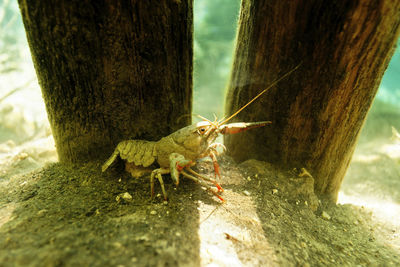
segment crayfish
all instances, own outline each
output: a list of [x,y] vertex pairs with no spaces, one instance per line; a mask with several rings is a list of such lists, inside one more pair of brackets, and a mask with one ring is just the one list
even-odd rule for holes
[[[119,143],[110,157],[102,166],[103,172],[116,160],[118,156],[125,161],[125,170],[130,173],[133,177],[139,177],[147,172],[151,172],[150,178],[151,192],[151,196],[154,197],[154,178],[157,178],[161,186],[162,192],[165,200],[167,200],[167,195],[162,177],[163,174],[169,174],[176,185],[178,185],[180,174],[200,184],[224,202],[224,199],[218,194],[224,190],[215,180],[207,177],[196,172],[191,168],[195,163],[197,159],[209,156],[212,159],[216,175],[220,176],[219,168],[216,156],[219,154],[217,148],[220,147],[225,148],[221,143],[214,143],[215,139],[221,134],[235,134],[250,129],[264,126],[272,122],[269,121],[252,122],[226,123],[230,120],[246,107],[285,77],[295,70],[298,66],[275,81],[245,105],[227,119],[219,121],[211,121],[200,116],[204,120],[197,123],[184,127],[169,135],[155,142],[142,140],[126,140]],[[159,167],[153,170],[151,167],[154,163],[158,163]],[[213,190],[209,183],[212,183],[217,188],[217,192]]]

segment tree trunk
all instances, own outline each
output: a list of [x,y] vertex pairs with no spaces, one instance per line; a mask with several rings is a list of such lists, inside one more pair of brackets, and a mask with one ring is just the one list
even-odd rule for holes
[[124,139],[140,139],[155,140],[190,123],[192,116],[181,116],[191,114],[192,87],[192,43],[193,25],[192,0],[172,1],[165,0],[161,1],[61,1],[43,0],[39,1],[19,0],[20,7],[35,67],[44,98],[60,161],[67,162],[83,161],[107,157],[114,148],[115,144]]
[[228,150],[236,160],[242,161],[248,158],[255,158],[268,161],[287,168],[304,167],[315,177],[315,192],[321,196],[336,201],[339,188],[351,158],[359,132],[389,61],[399,34],[400,14],[400,1],[387,0],[375,1],[348,0],[344,1],[281,1],[277,0],[267,1],[243,0],[241,10],[238,37],[232,74],[227,99],[226,113],[231,114],[265,88],[274,80],[300,63],[300,68],[286,78],[237,116],[238,121],[272,120],[272,125],[264,128],[247,132],[240,136],[230,136],[225,139]]

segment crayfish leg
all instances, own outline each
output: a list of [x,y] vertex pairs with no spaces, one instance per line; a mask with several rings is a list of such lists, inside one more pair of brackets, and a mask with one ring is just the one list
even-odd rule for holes
[[153,170],[150,177],[151,194],[151,198],[155,197],[154,196],[154,177],[158,177],[156,178],[158,179],[163,193],[164,199],[166,202],[168,199],[167,193],[165,189],[164,184],[162,177],[162,174],[166,174],[170,173],[170,170],[167,168],[159,168],[154,170]]
[[[214,183],[218,185],[218,191],[216,192],[213,190],[211,186],[206,183],[202,180],[194,176],[189,174],[184,171],[182,171],[181,174],[186,177],[205,187],[206,189],[217,197],[224,203],[225,203],[225,200],[218,194],[222,188],[216,183]],[[197,174],[196,172],[195,172],[189,168],[188,169],[188,170],[193,172]],[[208,179],[206,180],[212,181],[214,181],[210,179]],[[202,178],[204,177],[200,175],[201,179]]]
[[217,159],[217,158],[214,152],[211,151],[210,154],[211,159],[212,159],[215,175],[216,178],[218,176],[219,179],[221,179],[221,177],[219,169],[219,165]]
[[194,175],[194,176],[199,177],[204,180],[207,181],[208,181],[214,184],[217,188],[218,192],[223,192],[224,190],[216,181],[207,177],[196,172],[190,168],[187,168],[188,171]]

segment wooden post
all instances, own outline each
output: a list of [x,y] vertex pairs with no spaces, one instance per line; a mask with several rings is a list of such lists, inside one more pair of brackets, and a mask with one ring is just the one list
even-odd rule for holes
[[35,67],[44,98],[60,161],[65,162],[85,161],[100,158],[106,158],[114,148],[115,144],[124,139],[140,139],[155,140],[190,123],[191,117],[186,115],[191,114],[192,100],[192,43],[193,25],[192,0],[172,1],[85,1],[75,0],[63,1],[43,0],[39,1],[27,0],[19,0],[20,7]]
[[241,161],[250,158],[265,160],[287,168],[304,167],[314,176],[316,193],[331,200],[336,201],[339,188],[353,153],[358,135],[392,54],[399,35],[400,26],[400,0],[363,1],[359,0],[327,1],[307,0],[291,1],[267,0],[244,0],[242,3],[235,56],[227,100],[226,115],[231,114],[250,100],[274,80],[301,63],[301,67],[237,116],[236,121],[272,120],[272,125],[261,129],[249,131],[240,136],[227,136],[225,140],[228,150],[236,160]]

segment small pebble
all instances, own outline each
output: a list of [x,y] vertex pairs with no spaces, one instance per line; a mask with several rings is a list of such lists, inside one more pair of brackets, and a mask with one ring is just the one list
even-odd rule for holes
[[243,192],[246,196],[250,196],[250,192],[249,192],[246,190],[243,191]]
[[121,249],[123,246],[122,244],[118,242],[114,242],[112,245],[117,249]]
[[332,219],[331,218],[331,217],[327,212],[323,211],[322,214],[322,218],[328,220]]
[[12,140],[8,140],[6,143],[6,145],[12,148],[14,148],[16,145],[14,141]]
[[116,196],[116,201],[119,203],[121,200],[122,199],[127,202],[133,201],[131,200],[133,199],[132,196],[127,192],[123,193],[122,193]]
[[301,168],[301,173],[297,176],[302,177],[311,177],[312,179],[312,175],[304,168]]
[[154,210],[153,210],[151,211],[150,212],[151,215],[156,215],[158,213]]
[[126,192],[121,195],[122,199],[124,199],[126,201],[131,201],[133,199],[132,195],[131,195],[127,192]]
[[17,157],[20,161],[21,160],[26,159],[28,156],[28,154],[24,152],[20,153],[17,155]]
[[137,237],[136,238],[137,241],[149,241],[150,239],[145,233],[144,235]]
[[37,213],[37,215],[42,216],[48,212],[48,210],[46,209],[41,209],[43,210],[39,210]]

